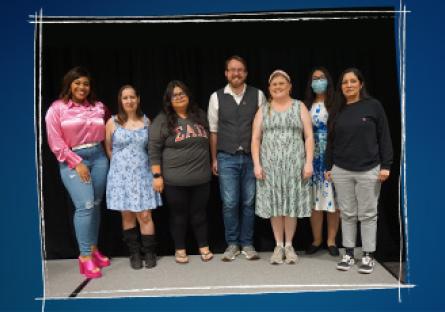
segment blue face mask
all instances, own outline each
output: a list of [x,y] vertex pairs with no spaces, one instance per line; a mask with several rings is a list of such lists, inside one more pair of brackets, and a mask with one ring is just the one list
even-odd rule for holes
[[314,92],[314,93],[319,94],[326,92],[328,83],[326,79],[315,79],[317,80],[312,80],[312,82],[311,86]]

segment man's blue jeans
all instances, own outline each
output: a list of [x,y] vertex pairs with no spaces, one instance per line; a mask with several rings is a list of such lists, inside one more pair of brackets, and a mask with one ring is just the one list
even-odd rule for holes
[[254,203],[255,197],[256,181],[253,170],[253,163],[250,154],[238,153],[233,155],[225,152],[218,152],[217,156],[219,180],[221,197],[223,204],[223,216],[225,228],[225,237],[227,244],[231,244],[245,246],[253,245],[254,219],[255,221]]
[[92,147],[76,150],[76,154],[83,158],[82,162],[90,169],[90,182],[86,183],[82,182],[75,169],[70,169],[64,162],[59,164],[61,177],[64,185],[69,193],[75,207],[74,220],[75,233],[81,256],[87,256],[91,254],[91,246],[97,244],[100,220],[100,211],[101,203],[105,190],[109,163],[101,144]]

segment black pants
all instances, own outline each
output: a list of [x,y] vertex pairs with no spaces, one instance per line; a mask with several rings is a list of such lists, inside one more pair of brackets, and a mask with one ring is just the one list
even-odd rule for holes
[[203,184],[192,186],[179,186],[165,185],[164,189],[166,198],[170,211],[170,227],[175,246],[175,249],[185,249],[187,228],[189,218],[197,241],[198,247],[208,246],[207,231],[207,218],[206,211],[210,189],[210,183]]

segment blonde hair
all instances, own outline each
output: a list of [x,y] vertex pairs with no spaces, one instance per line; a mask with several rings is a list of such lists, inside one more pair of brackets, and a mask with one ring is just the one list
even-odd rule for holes
[[271,83],[272,79],[276,77],[277,76],[281,76],[285,78],[290,84],[291,82],[290,76],[283,70],[279,69],[278,69],[274,71],[270,74],[268,81],[269,85]]
[[[268,81],[269,86],[271,82],[276,76],[281,76],[284,78],[291,84],[291,80],[289,75],[283,70],[279,69],[275,70],[270,74]],[[267,102],[268,107],[268,111],[269,117],[271,114],[271,104],[272,100],[269,96],[269,98]]]

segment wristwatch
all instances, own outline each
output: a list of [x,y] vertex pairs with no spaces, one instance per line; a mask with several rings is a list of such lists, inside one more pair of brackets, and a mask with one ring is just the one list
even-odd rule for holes
[[161,173],[153,173],[153,178],[158,178],[162,177]]

